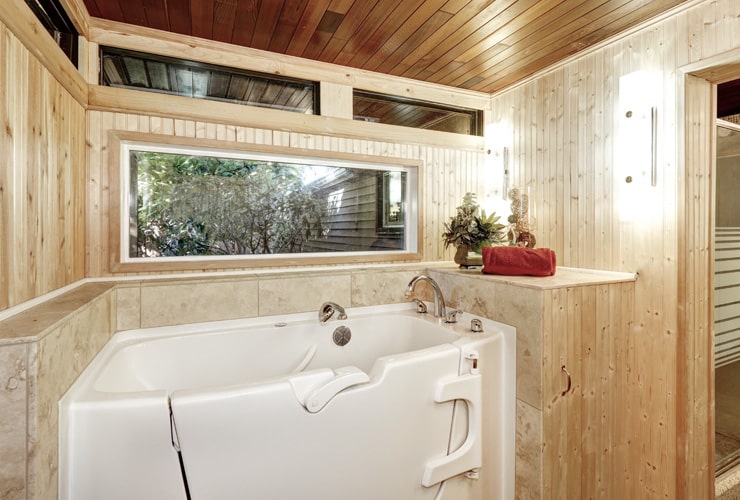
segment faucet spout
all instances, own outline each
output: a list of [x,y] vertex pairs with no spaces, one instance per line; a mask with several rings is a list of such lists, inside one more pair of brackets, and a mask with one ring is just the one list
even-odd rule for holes
[[343,307],[333,302],[325,302],[320,308],[318,314],[319,320],[321,324],[325,323],[336,313],[338,312],[337,319],[342,320],[347,319],[346,313]]
[[421,281],[427,282],[431,287],[433,291],[434,301],[434,317],[439,318],[446,318],[446,310],[445,301],[441,289],[435,280],[426,275],[421,274],[414,277],[409,283],[406,290],[406,296],[410,298],[414,292],[416,285]]

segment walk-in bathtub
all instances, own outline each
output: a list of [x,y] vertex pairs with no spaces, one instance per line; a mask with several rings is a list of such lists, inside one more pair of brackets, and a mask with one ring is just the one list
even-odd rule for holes
[[230,500],[315,500],[514,499],[515,374],[515,333],[512,327],[463,313],[454,325],[418,312],[415,303],[346,309],[348,318],[320,324],[316,313],[299,314],[126,331],[115,334],[60,402],[60,499],[65,500]]

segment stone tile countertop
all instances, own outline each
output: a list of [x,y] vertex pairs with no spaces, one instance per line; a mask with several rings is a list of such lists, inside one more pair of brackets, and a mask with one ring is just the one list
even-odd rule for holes
[[101,295],[115,288],[116,283],[110,282],[100,282],[96,283],[86,283],[77,287],[73,290],[52,298],[8,318],[0,321],[0,345],[31,342],[38,340],[73,313],[79,310]]
[[434,268],[435,272],[453,275],[457,275],[499,283],[509,284],[529,288],[542,289],[542,290],[568,287],[636,281],[637,277],[635,273],[618,272],[565,267],[557,267],[555,275],[546,277],[497,275],[493,274],[483,274],[479,268],[462,268],[449,266],[451,267]]

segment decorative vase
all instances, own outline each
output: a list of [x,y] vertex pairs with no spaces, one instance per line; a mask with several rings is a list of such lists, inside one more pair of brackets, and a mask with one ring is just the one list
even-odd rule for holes
[[511,205],[512,215],[510,220],[513,224],[512,233],[514,245],[523,247],[534,248],[536,244],[536,238],[533,232],[535,223],[535,219],[533,215],[530,211],[531,207],[530,203],[531,191],[531,187],[514,187],[508,191],[508,195],[511,200]]
[[473,267],[478,266],[482,266],[482,255],[477,253],[473,252],[471,247],[466,245],[461,245],[456,248],[456,252],[454,258],[454,262],[458,264],[462,268]]

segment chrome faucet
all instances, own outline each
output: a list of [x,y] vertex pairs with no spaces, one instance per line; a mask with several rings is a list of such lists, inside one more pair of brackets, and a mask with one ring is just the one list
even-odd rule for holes
[[445,302],[440,286],[431,278],[423,274],[415,276],[408,284],[406,292],[406,297],[410,299],[418,282],[423,281],[427,282],[432,287],[434,298],[434,317],[439,318],[446,318],[446,309]]
[[347,319],[346,313],[343,307],[333,302],[325,302],[320,308],[318,314],[319,320],[321,324],[326,323],[334,314],[336,311],[338,314],[337,319],[342,320]]

